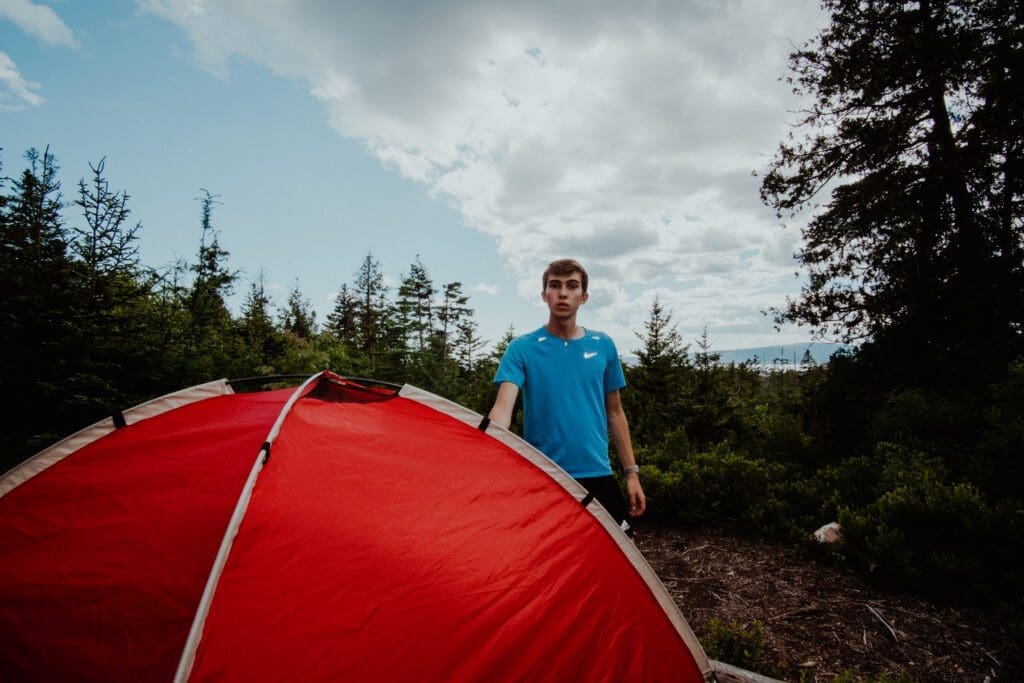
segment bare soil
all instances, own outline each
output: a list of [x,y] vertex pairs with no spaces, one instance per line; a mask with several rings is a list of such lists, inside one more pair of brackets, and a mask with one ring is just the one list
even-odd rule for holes
[[643,525],[636,536],[637,545],[662,581],[699,638],[708,638],[710,619],[746,627],[756,621],[763,625],[765,649],[761,673],[796,681],[829,682],[842,675],[848,679],[873,681],[885,676],[921,681],[1024,681],[1019,643],[1014,642],[1012,629],[980,614],[940,607],[917,598],[887,593],[873,587],[861,579],[829,565],[814,562],[797,551],[712,532],[679,530]]

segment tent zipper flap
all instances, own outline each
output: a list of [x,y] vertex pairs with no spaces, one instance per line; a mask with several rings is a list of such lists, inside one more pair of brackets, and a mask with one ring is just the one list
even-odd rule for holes
[[164,395],[150,400],[105,418],[57,442],[16,466],[0,478],[0,497],[72,454],[116,430],[192,403],[218,396],[235,393],[224,378]]
[[174,679],[175,683],[185,683],[190,676],[205,624],[220,577],[225,566],[234,541],[246,512],[259,473],[268,462],[272,443],[279,433],[285,419],[294,405],[310,385],[317,381],[325,373],[321,372],[310,377],[296,389],[282,408],[259,451],[243,488],[223,538],[194,617]]
[[[666,588],[632,540],[623,531],[602,505],[588,505],[594,498],[584,487],[543,453],[511,431],[488,421],[485,430],[488,435],[501,442],[548,474],[581,503],[605,529],[640,576],[691,653],[705,680],[712,680],[714,676],[711,664],[699,641]],[[481,428],[481,416],[468,408],[432,393],[407,384],[402,387],[399,396],[425,404],[440,412],[475,428]]]

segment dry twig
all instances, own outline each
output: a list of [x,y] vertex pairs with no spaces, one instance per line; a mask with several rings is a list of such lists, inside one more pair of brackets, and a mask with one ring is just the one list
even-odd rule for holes
[[895,642],[900,642],[895,631],[885,619],[869,604],[865,603],[865,605],[870,612],[887,628],[889,632],[892,636]]

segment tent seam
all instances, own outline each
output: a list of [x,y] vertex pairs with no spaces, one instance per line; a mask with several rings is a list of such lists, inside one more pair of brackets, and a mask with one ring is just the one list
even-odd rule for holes
[[256,482],[268,459],[271,445],[278,434],[287,415],[308,386],[324,375],[322,371],[309,378],[296,389],[282,408],[260,449],[243,488],[213,564],[191,626],[174,679],[175,683],[184,683],[190,677],[201,640],[206,621],[218,583],[248,507]]

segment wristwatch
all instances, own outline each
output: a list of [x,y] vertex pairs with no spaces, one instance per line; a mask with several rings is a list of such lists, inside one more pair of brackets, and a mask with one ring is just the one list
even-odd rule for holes
[[623,468],[623,473],[628,474],[632,472],[639,474],[640,469],[639,465],[632,465]]

